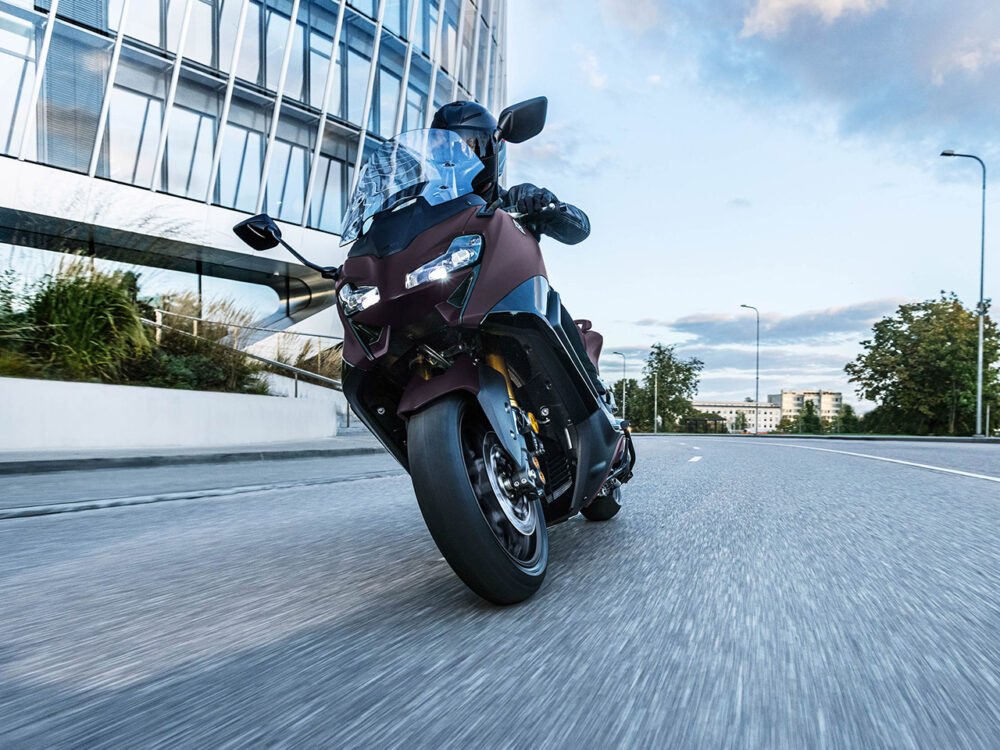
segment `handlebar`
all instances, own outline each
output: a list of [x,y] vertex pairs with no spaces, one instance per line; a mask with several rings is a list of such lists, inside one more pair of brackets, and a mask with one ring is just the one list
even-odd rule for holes
[[507,212],[511,217],[516,219],[520,219],[527,216],[538,216],[543,217],[559,211],[560,207],[555,203],[550,203],[539,212],[530,214],[519,212]]

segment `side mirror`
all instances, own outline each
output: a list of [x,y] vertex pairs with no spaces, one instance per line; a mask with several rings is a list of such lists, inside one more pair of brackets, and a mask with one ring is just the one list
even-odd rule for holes
[[547,98],[543,96],[531,99],[512,105],[501,112],[498,121],[497,136],[511,143],[521,143],[539,134],[544,127],[547,111]]
[[274,248],[281,242],[281,231],[273,219],[266,214],[261,214],[242,221],[233,227],[234,233],[245,243],[258,252]]

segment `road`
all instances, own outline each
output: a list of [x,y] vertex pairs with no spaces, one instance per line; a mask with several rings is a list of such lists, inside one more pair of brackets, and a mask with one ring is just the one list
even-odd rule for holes
[[[183,489],[272,486],[233,494],[0,521],[0,747],[302,747],[997,748],[1000,738],[1000,483],[968,474],[1000,477],[1000,447],[989,445],[819,442],[673,436],[638,439],[640,461],[620,516],[602,525],[575,519],[551,529],[550,574],[536,598],[512,608],[492,608],[467,591],[442,560],[424,528],[408,483],[384,457],[0,477],[0,494],[10,504],[66,502]],[[861,453],[955,470],[951,473],[829,451]]]

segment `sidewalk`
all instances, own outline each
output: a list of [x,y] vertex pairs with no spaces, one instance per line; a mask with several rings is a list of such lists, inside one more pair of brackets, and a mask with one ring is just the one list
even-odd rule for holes
[[384,454],[385,450],[364,427],[353,427],[348,430],[342,429],[339,436],[319,440],[224,446],[160,448],[150,449],[134,448],[113,450],[32,452],[6,451],[0,453],[0,475],[41,473],[129,467],[148,467],[184,464],[221,463],[243,461],[267,461],[319,457]]

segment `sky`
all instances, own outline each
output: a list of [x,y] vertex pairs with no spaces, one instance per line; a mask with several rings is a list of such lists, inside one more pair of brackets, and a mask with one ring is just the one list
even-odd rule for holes
[[[866,410],[843,371],[876,321],[902,304],[954,290],[968,307],[978,298],[981,172],[974,160],[940,158],[943,148],[974,153],[1000,168],[1000,95],[1000,5],[991,0],[508,0],[508,102],[545,94],[549,99],[547,130],[531,142],[508,146],[508,185],[527,181],[544,186],[589,213],[593,229],[588,241],[573,247],[542,240],[550,279],[573,316],[590,318],[606,338],[601,370],[608,381],[621,377],[622,363],[611,351],[625,351],[629,377],[637,377],[652,343],[676,344],[678,353],[705,362],[697,399],[741,400],[754,395],[755,314],[739,305],[755,305],[761,313],[760,392],[762,400],[783,388],[842,389],[846,401]],[[987,195],[986,297],[995,292],[1000,273],[992,224],[1000,215],[1000,192],[990,187]]]

